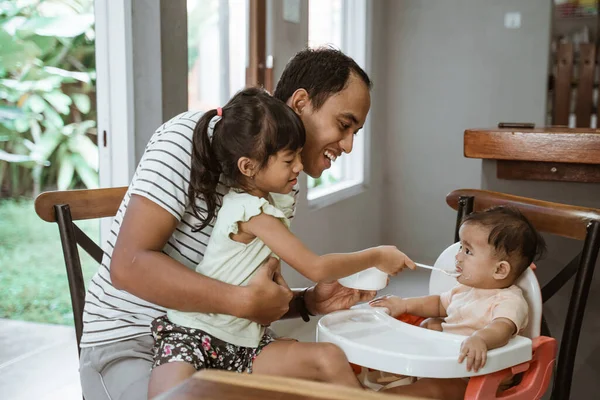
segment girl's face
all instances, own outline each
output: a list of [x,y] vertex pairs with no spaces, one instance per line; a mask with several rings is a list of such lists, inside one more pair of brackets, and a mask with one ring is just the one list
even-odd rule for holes
[[268,162],[254,177],[251,184],[259,191],[262,196],[266,196],[269,193],[277,193],[286,194],[292,191],[293,187],[296,185],[298,176],[303,169],[303,165],[300,156],[302,149],[295,150],[283,150],[270,157]]

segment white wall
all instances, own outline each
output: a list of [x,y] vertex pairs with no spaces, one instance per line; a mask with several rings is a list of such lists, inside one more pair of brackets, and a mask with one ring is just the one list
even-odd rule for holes
[[[321,209],[310,209],[305,199],[301,197],[292,229],[313,251],[320,253],[354,251],[382,243],[382,225],[379,207],[381,203],[382,171],[383,166],[381,157],[372,157],[371,174],[370,183],[363,193]],[[283,20],[283,7],[281,1],[269,1],[270,15],[269,15],[273,41],[269,47],[276,56],[274,60],[274,79],[278,80],[288,60],[298,51],[304,48],[308,40],[308,2],[304,0],[301,3],[301,24],[295,24]],[[373,155],[380,153],[383,145],[382,131],[375,114],[370,114],[373,121],[371,143]],[[310,282],[289,268],[284,268],[284,275],[290,286],[305,286]],[[382,108],[377,93],[384,88],[376,82],[373,91],[373,110]],[[306,193],[306,177],[301,180],[302,192]],[[380,67],[376,63],[375,68]]]

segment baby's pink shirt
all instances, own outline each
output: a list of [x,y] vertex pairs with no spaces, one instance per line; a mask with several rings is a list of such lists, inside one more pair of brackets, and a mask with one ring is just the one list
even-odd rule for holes
[[446,310],[447,316],[442,324],[443,331],[456,334],[468,336],[490,324],[496,318],[506,318],[510,320],[516,325],[518,334],[526,327],[528,319],[528,305],[520,288],[514,285],[504,289],[481,289],[459,284],[452,289],[440,295],[441,303]]

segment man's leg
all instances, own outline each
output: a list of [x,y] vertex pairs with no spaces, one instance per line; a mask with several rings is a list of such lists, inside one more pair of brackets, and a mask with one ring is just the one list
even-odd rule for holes
[[152,364],[152,347],[155,340],[149,335],[115,343],[82,349],[80,360],[80,376],[83,393],[86,400],[146,400],[148,395],[148,385]]
[[297,378],[338,384],[357,388],[361,387],[343,351],[338,347],[329,343],[304,343],[288,340],[276,340],[265,347],[256,358],[253,363],[253,373]]

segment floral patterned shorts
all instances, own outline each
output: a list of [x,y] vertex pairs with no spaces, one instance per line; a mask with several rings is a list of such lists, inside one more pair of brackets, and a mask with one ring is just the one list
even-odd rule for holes
[[265,333],[256,348],[236,346],[221,340],[201,330],[185,327],[172,323],[165,315],[154,320],[151,325],[152,334],[155,340],[153,351],[154,360],[153,367],[172,362],[181,361],[192,364],[196,370],[207,369],[215,369],[251,373],[254,360],[264,347],[275,340],[271,335]]

